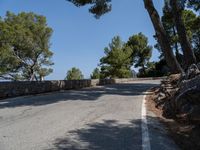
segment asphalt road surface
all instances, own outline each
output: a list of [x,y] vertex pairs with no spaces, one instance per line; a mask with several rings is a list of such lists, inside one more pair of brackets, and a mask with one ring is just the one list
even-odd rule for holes
[[[144,92],[148,89],[159,84],[160,80],[155,80],[153,81],[142,81],[90,88],[79,90],[65,91],[40,95],[14,98],[0,101],[0,150],[142,150],[141,115]],[[149,136],[151,149],[177,149],[174,145],[173,141],[169,140],[158,124],[153,121],[157,118],[150,114],[149,120]],[[152,123],[156,126],[151,126]]]

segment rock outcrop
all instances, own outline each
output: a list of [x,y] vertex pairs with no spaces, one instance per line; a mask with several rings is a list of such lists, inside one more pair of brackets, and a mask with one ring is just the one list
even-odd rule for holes
[[155,99],[156,105],[157,103],[156,107],[161,107],[163,110],[163,116],[167,118],[174,119],[181,122],[188,123],[196,124],[200,124],[200,66],[194,64],[190,66],[185,75],[176,74],[169,76],[166,80],[162,81],[161,87],[159,91],[157,91],[157,98]]

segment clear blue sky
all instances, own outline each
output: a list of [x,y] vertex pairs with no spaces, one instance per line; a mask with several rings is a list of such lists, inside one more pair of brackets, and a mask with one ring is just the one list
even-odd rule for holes
[[[153,37],[154,33],[154,30],[148,15],[143,5],[143,0],[112,0],[113,10],[109,13],[97,20],[88,12],[87,7],[77,8],[72,4],[63,0],[0,0],[0,16],[5,16],[6,11],[10,11],[16,13],[23,12],[21,11],[29,12],[33,12],[42,15],[46,16],[49,26],[54,30],[51,41],[52,44],[51,49],[54,52],[53,61],[56,64],[53,66],[54,72],[49,76],[45,79],[62,79],[66,76],[66,72],[72,67],[76,67],[80,68],[86,78],[88,78],[92,71],[98,65],[100,57],[104,56],[104,49],[115,35],[120,35],[123,41],[125,41],[132,35],[137,33],[142,32],[149,38],[149,43],[154,46],[155,42]],[[163,1],[159,0],[154,0],[155,5],[159,12],[161,12],[163,4]],[[153,50],[153,55],[152,60],[158,60],[158,52],[155,50]]]

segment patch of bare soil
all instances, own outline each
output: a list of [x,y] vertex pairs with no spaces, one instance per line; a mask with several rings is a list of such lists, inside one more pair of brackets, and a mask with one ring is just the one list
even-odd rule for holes
[[150,90],[151,94],[146,97],[147,102],[147,106],[148,110],[154,112],[160,120],[161,123],[163,123],[168,131],[168,132],[171,137],[182,150],[200,150],[200,126],[191,125],[175,121],[176,120],[171,119],[167,119],[162,116],[163,112],[162,108],[160,107],[157,108],[156,105],[155,100],[160,87],[157,87]]

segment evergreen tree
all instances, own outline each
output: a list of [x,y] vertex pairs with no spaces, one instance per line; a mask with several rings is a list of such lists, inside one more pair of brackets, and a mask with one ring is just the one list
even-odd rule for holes
[[[199,11],[200,5],[200,1],[198,0],[181,0],[183,1],[175,0],[165,0],[169,5],[171,8],[172,13],[173,17],[173,21],[174,21],[180,44],[182,48],[185,59],[185,63],[184,67],[188,67],[191,64],[196,62],[194,52],[189,41],[189,37],[187,37],[185,26],[184,27],[182,16],[181,17],[182,12],[185,8],[186,3],[188,5],[187,6],[195,10],[195,11]],[[169,66],[172,73],[176,73],[180,72],[183,73],[183,70],[177,60],[173,53],[173,51],[171,47],[171,41],[166,32],[164,28],[159,15],[154,5],[152,0],[143,0],[144,2],[145,7],[148,12],[155,30],[155,37],[159,44],[157,46],[162,52],[168,65]],[[95,16],[99,18],[102,15],[110,11],[111,9],[111,3],[110,5],[111,0],[67,0],[73,3],[78,7],[87,5],[88,4],[92,5],[93,6],[89,8],[91,13],[95,14]]]
[[104,49],[105,56],[104,57],[100,59],[101,73],[101,78],[126,78],[131,77],[132,73],[131,74],[132,59],[131,54],[132,56],[132,51],[128,46],[127,48],[121,40],[119,36],[117,36],[113,38],[111,44],[110,42],[109,46]]
[[100,72],[99,68],[95,68],[91,75],[91,79],[100,79]]
[[0,20],[0,28],[1,32],[0,41],[0,78],[10,80],[38,80],[46,76],[52,72],[52,68],[48,68],[53,64],[51,58],[53,54],[50,50],[50,38],[52,34],[52,29],[47,26],[46,19],[44,16],[37,15],[33,13],[27,13],[23,12],[16,15],[10,12],[7,12],[6,17]]
[[[167,61],[168,65],[170,68],[171,72],[175,73],[179,72],[183,73],[183,71],[175,56],[174,55],[172,50],[170,46],[170,41],[165,31],[161,22],[160,17],[156,9],[155,8],[152,0],[143,0],[144,2],[145,7],[148,12],[154,27],[156,34],[157,39],[162,50],[165,58]],[[93,6],[89,8],[91,9],[89,10],[93,10],[94,7],[94,11],[89,11],[94,14],[95,14],[95,16],[99,18],[101,15],[106,13],[110,11],[111,9],[111,3],[110,5],[111,0],[67,0],[73,3],[78,7],[87,5],[88,4]]]
[[126,44],[132,51],[132,57],[133,63],[136,68],[139,67],[141,67],[140,71],[142,72],[140,73],[145,75],[145,71],[148,63],[149,63],[149,59],[151,58],[152,52],[152,46],[148,45],[148,39],[144,34],[140,33],[139,34],[131,36]]
[[81,71],[80,70],[80,69],[74,67],[67,72],[67,77],[66,75],[65,80],[80,80],[84,78],[84,77]]
[[196,58],[193,51],[192,46],[187,35],[186,28],[184,24],[182,14],[184,10],[184,4],[182,4],[182,1],[176,0],[170,0],[169,4],[170,4],[171,11],[173,18],[174,23],[176,28],[179,41],[180,44],[183,52],[184,59],[185,65],[184,63],[184,68],[188,68],[191,64],[196,63]]
[[[200,17],[195,14],[192,10],[183,10],[182,13],[182,17],[184,25],[186,30],[187,36],[189,39],[190,44],[191,42],[192,48],[196,56],[198,62],[200,61],[199,56],[200,34],[199,36],[200,31],[200,27],[199,29],[200,23]],[[162,22],[165,29],[167,33],[170,38],[170,42],[171,46],[173,49],[180,64],[184,67],[185,65],[185,59],[183,58],[182,49],[179,43],[178,35],[176,30],[175,25],[172,14],[173,13],[169,11],[169,9],[168,5],[165,5],[163,12]]]

